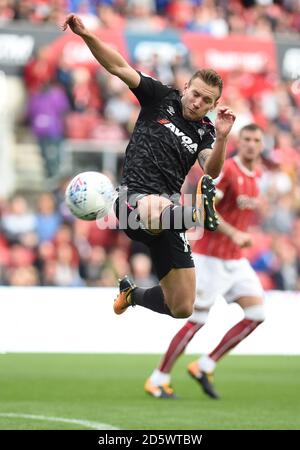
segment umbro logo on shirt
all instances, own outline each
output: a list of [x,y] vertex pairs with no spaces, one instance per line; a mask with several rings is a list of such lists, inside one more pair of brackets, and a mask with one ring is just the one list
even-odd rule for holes
[[170,105],[167,109],[167,111],[172,117],[175,113],[175,111],[173,107],[171,106]]
[[178,128],[172,123],[168,120],[163,118],[164,119],[159,119],[158,122],[159,123],[170,129],[175,135],[181,139],[181,143],[189,152],[193,154],[197,152],[198,148],[198,144],[193,142],[193,141],[190,137],[186,135]]

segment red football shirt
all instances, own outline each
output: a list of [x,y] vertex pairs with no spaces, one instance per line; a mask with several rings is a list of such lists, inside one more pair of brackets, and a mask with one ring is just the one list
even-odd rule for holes
[[[241,231],[247,231],[248,227],[254,218],[254,211],[257,205],[257,198],[259,193],[258,180],[260,175],[258,171],[251,171],[243,166],[239,158],[236,156],[225,161],[222,172],[217,183],[217,188],[220,193],[221,199],[217,204],[216,208],[224,220]],[[193,248],[193,252],[216,257],[223,259],[240,259],[243,255],[241,248],[232,242],[230,238],[223,234],[217,231],[213,232],[205,231],[202,239],[195,242]]]

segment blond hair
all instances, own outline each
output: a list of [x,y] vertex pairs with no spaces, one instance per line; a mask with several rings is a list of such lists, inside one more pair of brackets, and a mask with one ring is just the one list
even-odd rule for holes
[[199,78],[204,81],[207,85],[212,86],[217,86],[219,89],[219,97],[221,96],[223,88],[223,83],[222,79],[218,73],[215,70],[211,69],[201,69],[194,73],[188,83],[188,86],[190,86],[193,80],[197,78]]

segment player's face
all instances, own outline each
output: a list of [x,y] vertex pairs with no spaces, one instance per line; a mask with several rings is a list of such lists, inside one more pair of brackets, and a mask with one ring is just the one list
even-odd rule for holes
[[238,153],[242,161],[246,162],[252,162],[256,160],[260,154],[263,148],[263,133],[259,130],[252,131],[250,130],[245,130],[241,132],[239,140]]
[[199,120],[204,117],[207,113],[215,108],[218,102],[218,99],[220,94],[218,86],[211,86],[207,84],[200,78],[195,78],[190,85],[186,84],[184,88],[183,95],[181,99],[182,107],[183,117],[188,120],[195,121]]

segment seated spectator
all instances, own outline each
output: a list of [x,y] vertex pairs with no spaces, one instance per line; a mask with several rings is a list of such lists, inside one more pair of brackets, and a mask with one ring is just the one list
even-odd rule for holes
[[30,210],[28,204],[26,200],[23,196],[18,195],[13,197],[10,202],[2,213],[1,226],[4,233],[8,241],[12,243],[15,242],[20,242],[22,235],[30,232],[34,232],[36,228],[36,223],[35,216]]
[[76,111],[83,112],[91,108],[96,110],[100,108],[101,104],[100,93],[90,71],[84,67],[77,67],[72,70],[72,76],[71,91],[73,102],[73,107]]
[[93,246],[89,256],[83,260],[81,260],[80,267],[80,275],[85,281],[88,286],[97,286],[101,285],[102,273],[106,266],[106,260],[107,256],[104,248],[100,246]]
[[161,31],[166,28],[167,23],[165,18],[161,16],[156,15],[155,4],[154,0],[128,0],[127,5],[127,12],[126,29],[132,31],[144,32],[146,30],[149,32],[156,32]]
[[293,223],[295,219],[295,214],[292,206],[293,200],[292,196],[288,194],[277,197],[276,204],[270,205],[269,209],[269,213],[264,215],[262,226],[263,230],[267,232],[275,231],[281,234],[291,234],[293,227]]
[[194,9],[191,1],[187,0],[174,0],[168,4],[166,10],[169,21],[171,27],[178,29],[186,29],[192,21],[194,16]]
[[146,254],[142,253],[137,253],[131,257],[130,262],[131,268],[131,272],[133,279],[137,286],[144,288],[148,288],[157,285],[158,281],[157,277],[154,276],[151,272],[152,263],[150,258]]
[[115,273],[113,269],[109,267],[105,267],[101,274],[100,286],[105,287],[110,287],[115,286],[118,280]]
[[0,5],[0,25],[3,25],[11,21],[14,17],[14,11],[12,7],[11,8],[11,4],[10,0],[1,0]]
[[117,235],[119,234],[117,230],[108,228],[103,229],[99,229],[99,228],[96,221],[92,221],[91,223],[90,221],[89,233],[88,238],[89,242],[92,246],[96,245],[101,246],[107,250],[111,249],[112,248],[116,245]]
[[30,95],[41,90],[45,84],[49,83],[54,77],[55,69],[51,62],[50,62],[45,48],[42,47],[35,52],[32,57],[24,67],[23,76],[26,88],[29,94]]
[[73,245],[73,228],[71,224],[67,223],[61,223],[58,228],[55,235],[53,240],[55,246],[59,246],[61,244],[66,244]]
[[84,112],[79,112],[73,111],[67,114],[66,117],[65,127],[66,137],[69,139],[79,140],[90,139],[94,128],[98,126],[102,121],[100,116],[96,110],[90,108]]
[[130,116],[134,108],[134,106],[130,100],[128,93],[128,89],[126,88],[116,96],[112,97],[108,100],[104,110],[104,116],[109,120],[117,123],[125,127],[130,118]]
[[78,265],[78,255],[74,251],[71,245],[63,243],[65,244],[60,244],[57,248],[55,266],[54,281],[56,286],[73,287],[83,286],[84,283],[79,274]]
[[210,34],[219,38],[227,35],[229,31],[225,16],[226,12],[224,8],[217,7],[214,1],[206,1],[204,0],[201,5],[195,8],[192,20],[187,26],[188,29],[202,33]]
[[297,254],[296,248],[294,247],[286,237],[282,237],[276,240],[273,247],[276,259],[274,265],[272,273],[272,278],[275,285],[275,289],[284,290],[289,290],[294,291],[300,289],[300,260]]
[[36,221],[37,231],[39,242],[47,241],[53,239],[62,221],[61,217],[58,210],[57,211],[55,200],[53,195],[49,193],[45,193],[40,195],[37,202],[38,206],[38,211],[36,215]]
[[113,248],[109,251],[107,265],[112,269],[115,274],[116,278],[123,278],[126,274],[130,273],[130,268],[128,260],[127,253],[121,249],[117,248]]
[[56,261],[51,259],[52,260],[47,260],[40,270],[41,284],[43,286],[56,286],[56,273],[57,269],[56,265]]
[[36,258],[36,254],[33,250],[26,248],[19,244],[14,244],[10,247],[9,258],[9,267],[11,268],[24,267],[32,265],[35,262]]
[[38,246],[37,253],[36,261],[35,265],[41,273],[44,269],[44,268],[48,262],[55,261],[56,256],[56,252],[55,247],[52,241],[44,241]]
[[126,22],[124,17],[121,15],[116,11],[115,11],[113,7],[105,2],[103,3],[101,2],[98,7],[98,14],[101,24],[101,28],[110,29],[112,29],[118,31],[123,30]]

